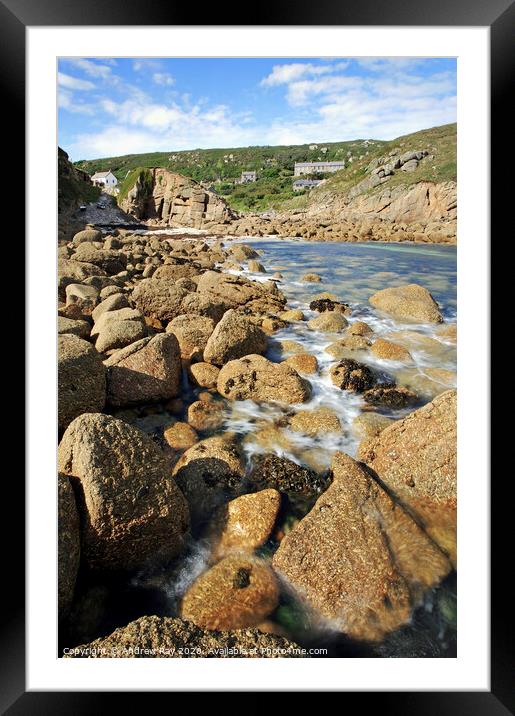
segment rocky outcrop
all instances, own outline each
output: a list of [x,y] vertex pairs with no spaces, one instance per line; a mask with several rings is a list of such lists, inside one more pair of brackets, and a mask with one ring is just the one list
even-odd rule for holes
[[92,569],[113,570],[133,570],[149,565],[159,565],[176,556],[182,549],[184,536],[189,527],[189,510],[183,495],[169,475],[169,469],[162,453],[152,440],[140,431],[124,422],[110,416],[96,413],[83,415],[75,419],[67,429],[59,445],[58,458],[58,469],[70,478],[75,491],[81,523],[82,557]]
[[447,552],[455,564],[456,560],[457,455],[457,390],[450,390],[441,394],[430,403],[383,430],[378,436],[362,444],[359,450],[359,459],[367,463],[386,485],[423,525],[428,534]]
[[376,308],[399,320],[427,323],[440,323],[444,321],[437,303],[427,289],[417,284],[409,284],[401,286],[383,289],[372,295],[369,299],[370,304]]
[[243,315],[237,313],[233,310],[228,310],[212,332],[207,341],[204,352],[204,361],[220,366],[231,360],[237,359],[249,354],[260,354],[266,351],[268,342],[266,336],[262,330]]
[[60,431],[65,430],[72,420],[83,413],[97,412],[103,409],[106,401],[106,382],[105,369],[100,356],[91,344],[77,336],[69,335],[59,335],[58,340],[58,425]]
[[223,199],[202,187],[193,180],[162,168],[154,168],[134,171],[134,183],[119,203],[122,209],[139,220],[164,226],[177,227],[209,228],[211,225],[227,223],[235,217],[235,213],[231,210]]
[[252,354],[237,360],[230,361],[221,368],[217,381],[217,390],[222,396],[231,400],[253,400],[267,402],[280,402],[290,404],[307,402],[311,395],[311,384],[303,378],[290,366],[285,363],[277,364],[270,361],[262,356]]
[[114,353],[104,363],[107,369],[107,401],[111,406],[118,407],[150,402],[155,402],[176,397],[179,393],[181,370],[180,350],[176,337],[172,334],[159,334],[155,336],[141,339]]
[[333,459],[333,483],[317,501],[312,510],[284,538],[273,558],[273,566],[314,613],[328,621],[331,628],[340,630],[356,639],[370,641],[380,640],[388,633],[407,623],[424,590],[437,584],[451,569],[450,563],[412,518],[371,478],[362,466],[344,453],[336,453]]
[[108,636],[100,638],[90,643],[67,650],[65,658],[205,658],[209,657],[226,658],[267,658],[298,657],[302,656],[300,648],[294,643],[282,637],[263,633],[257,629],[246,629],[229,632],[225,631],[206,631],[187,621],[175,618],[152,616],[144,616],[117,630]]

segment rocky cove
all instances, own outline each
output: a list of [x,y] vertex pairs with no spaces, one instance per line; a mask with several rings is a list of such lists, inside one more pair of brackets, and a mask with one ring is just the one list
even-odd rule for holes
[[[150,656],[454,656],[456,648],[456,284],[455,247],[366,242],[339,244],[253,236],[243,242],[222,225],[210,227],[218,236],[160,231],[101,231],[89,225],[58,248],[59,474],[59,575],[60,653],[69,656],[131,656],[145,648]],[[304,654],[300,649],[327,649],[325,654]]]

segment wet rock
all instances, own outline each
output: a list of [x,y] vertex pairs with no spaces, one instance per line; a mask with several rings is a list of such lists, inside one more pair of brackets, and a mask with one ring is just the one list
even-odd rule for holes
[[232,555],[223,559],[197,579],[183,597],[180,613],[181,617],[194,623],[202,628],[230,630],[255,626],[265,619],[277,606],[279,599],[279,588],[272,570],[267,567],[264,562],[253,557],[240,555]]
[[186,423],[182,422],[175,422],[164,430],[163,436],[167,444],[175,450],[187,450],[198,442],[198,435],[194,428]]
[[74,493],[68,477],[63,474],[58,474],[58,610],[60,620],[67,615],[72,604],[80,558],[80,541],[79,518],[76,506]]
[[267,337],[263,331],[244,316],[233,310],[228,310],[215,328],[207,342],[204,352],[204,361],[220,366],[230,361],[251,354],[260,354],[266,351],[268,343]]
[[286,458],[280,457],[274,454],[267,454],[255,456],[252,463],[252,467],[248,480],[253,489],[261,490],[267,488],[273,488],[286,495],[294,505],[304,501],[309,502],[317,497],[327,488],[329,481],[327,476],[321,475]]
[[371,347],[371,351],[375,357],[382,359],[402,362],[407,363],[413,362],[411,355],[407,349],[393,342],[380,338],[375,340]]
[[290,353],[291,354],[300,354],[305,352],[305,347],[300,343],[296,341],[286,340],[278,341],[274,340],[273,345],[279,349],[282,355]]
[[180,347],[181,357],[188,359],[195,355],[202,356],[209,339],[215,328],[215,321],[207,316],[181,315],[173,319],[166,328],[166,332],[173,333],[176,337]]
[[346,335],[353,336],[366,336],[372,334],[373,332],[372,328],[365,322],[359,321],[355,321],[350,324],[346,331]]
[[305,319],[304,313],[299,309],[290,309],[279,314],[279,318],[285,321],[289,322],[300,321],[304,321]]
[[371,369],[364,364],[352,359],[344,359],[330,369],[330,376],[333,384],[343,390],[350,390],[356,392],[362,392],[372,388],[377,381]]
[[64,658],[204,658],[208,657],[225,658],[263,658],[302,657],[300,647],[287,639],[273,634],[266,634],[257,629],[249,629],[233,631],[205,631],[190,622],[175,618],[152,616],[144,616],[121,628],[117,629],[110,635],[72,649]]
[[176,556],[183,547],[183,536],[189,528],[188,508],[182,493],[169,475],[169,470],[163,454],[151,439],[139,430],[114,417],[97,413],[81,415],[70,424],[61,441],[58,453],[58,469],[69,477],[74,486],[81,523],[82,558],[92,569],[115,570],[131,570],[164,563]]
[[198,400],[191,404],[188,409],[187,418],[189,424],[198,431],[213,431],[218,429],[222,426],[224,422],[223,405],[218,402],[207,402],[203,400]]
[[315,374],[318,370],[318,362],[315,356],[307,353],[302,353],[291,356],[284,361],[285,363],[301,373],[308,374]]
[[304,282],[321,282],[323,278],[319,275],[315,273],[308,273],[304,275],[303,275],[301,279],[300,280]]
[[357,416],[352,423],[352,430],[354,434],[362,440],[377,436],[379,433],[394,422],[392,419],[377,413],[365,412]]
[[300,432],[308,435],[314,437],[320,434],[333,433],[341,433],[341,424],[337,415],[331,410],[327,408],[316,409],[300,411],[291,418],[289,423],[290,429],[296,432]]
[[382,480],[421,522],[432,539],[456,562],[456,506],[457,474],[456,470],[457,398],[456,390],[450,390],[440,395],[428,404],[382,431],[379,436],[361,445],[359,451],[359,459],[367,463]]
[[235,441],[224,436],[216,436],[201,441],[186,451],[181,457],[173,469],[173,474],[188,502],[193,524],[199,524],[211,517],[216,508],[235,495],[241,484],[245,472],[242,451]]
[[58,335],[74,335],[87,340],[88,336],[89,338],[91,327],[87,320],[68,318],[64,316],[58,316]]
[[329,311],[323,313],[319,316],[308,321],[308,326],[311,330],[315,330],[325,332],[338,332],[347,327],[348,323],[344,316],[340,313],[335,311]]
[[58,425],[60,431],[64,430],[74,418],[84,413],[101,411],[105,405],[106,395],[106,384],[105,369],[100,356],[93,346],[86,341],[74,335],[59,335],[58,340]]
[[441,323],[443,319],[437,304],[428,290],[416,283],[402,286],[383,289],[370,297],[369,302],[376,308],[400,320],[413,321],[426,323]]
[[279,491],[272,489],[266,489],[255,493],[242,495],[232,500],[220,509],[214,517],[207,536],[213,546],[212,551],[216,560],[232,552],[240,552],[251,553],[266,542],[272,533],[278,514],[281,503],[281,497]]
[[237,261],[246,261],[249,259],[253,259],[258,257],[258,254],[253,248],[246,244],[235,244],[229,248],[229,252],[233,258]]
[[176,286],[165,279],[157,279],[153,278],[143,279],[137,284],[132,293],[132,299],[136,307],[145,315],[167,323],[177,316],[186,313],[182,306],[182,302],[189,293],[184,289]]
[[196,363],[189,366],[188,372],[194,385],[208,389],[212,388],[216,388],[216,385],[219,372],[219,368],[208,363],[202,362]]
[[290,404],[306,402],[311,397],[311,387],[308,381],[300,376],[294,369],[284,363],[276,364],[259,355],[249,355],[241,359],[228,362],[220,371],[217,382],[217,390],[222,396],[231,400],[253,400],[267,402],[280,402]]
[[382,385],[378,385],[363,392],[363,398],[368,404],[383,406],[393,409],[399,409],[414,405],[420,400],[417,394],[410,390],[401,386]]
[[247,265],[250,272],[257,273],[266,273],[266,269],[264,268],[263,264],[256,260],[249,260]]
[[438,327],[436,331],[437,335],[445,340],[456,342],[457,338],[457,324],[445,324]]
[[434,586],[450,571],[450,563],[429,538],[408,515],[368,474],[362,466],[343,453],[336,453],[333,459],[333,483],[317,501],[312,510],[284,538],[273,558],[273,566],[297,593],[299,597],[313,612],[330,621],[331,628],[340,630],[357,640],[377,641],[409,621],[413,609],[419,602],[425,590]]
[[179,344],[173,334],[159,334],[138,341],[112,354],[104,363],[107,369],[107,399],[109,404],[115,407],[129,406],[140,403],[156,402],[176,397],[180,391],[181,367]]

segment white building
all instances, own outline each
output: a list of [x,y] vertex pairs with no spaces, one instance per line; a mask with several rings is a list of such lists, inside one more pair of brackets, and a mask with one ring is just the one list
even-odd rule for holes
[[294,171],[294,176],[299,176],[307,174],[324,173],[330,173],[338,171],[345,167],[345,161],[329,161],[327,162],[295,162]]
[[239,180],[237,180],[237,183],[241,184],[248,183],[252,183],[257,181],[257,172],[255,171],[243,171]]
[[103,172],[97,172],[91,177],[91,181],[96,185],[101,185],[107,188],[112,188],[116,186],[118,182],[111,170],[108,170]]

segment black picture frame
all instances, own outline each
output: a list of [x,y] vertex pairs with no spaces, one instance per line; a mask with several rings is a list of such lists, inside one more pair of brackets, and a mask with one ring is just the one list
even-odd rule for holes
[[[490,27],[491,43],[491,165],[492,187],[491,198],[492,234],[500,240],[509,228],[507,212],[512,194],[510,183],[502,180],[506,154],[502,151],[506,138],[513,134],[512,115],[508,108],[514,89],[515,5],[512,0],[434,0],[430,4],[425,0],[392,0],[379,6],[376,0],[334,4],[333,0],[319,0],[301,5],[277,0],[272,5],[256,4],[251,18],[246,18],[240,9],[223,12],[218,4],[206,5],[201,14],[203,26],[236,25],[461,26]],[[491,605],[491,690],[463,692],[344,692],[339,696],[345,709],[355,700],[361,709],[376,709],[384,714],[419,716],[452,715],[504,716],[515,712],[513,603],[509,563],[503,559],[503,544],[510,544],[510,521],[502,516],[503,506],[511,505],[512,477],[506,470],[505,480],[491,485],[492,510],[491,551],[492,578]],[[24,151],[25,29],[29,26],[113,25],[170,26],[200,24],[191,22],[192,14],[189,5],[170,2],[141,3],[134,0],[90,0],[86,3],[75,0],[0,0],[0,73],[7,124],[10,149],[16,148],[13,162],[22,172]],[[8,484],[9,503],[18,507],[16,536],[3,551],[6,580],[2,594],[4,606],[0,614],[0,710],[13,716],[32,714],[100,714],[119,706],[120,693],[68,692],[25,692],[24,536],[20,519],[24,504],[24,487],[20,474]],[[158,694],[130,693],[131,709],[149,708],[148,699]],[[258,711],[265,694],[256,694],[245,710]],[[225,694],[210,694],[211,707],[218,705]]]

